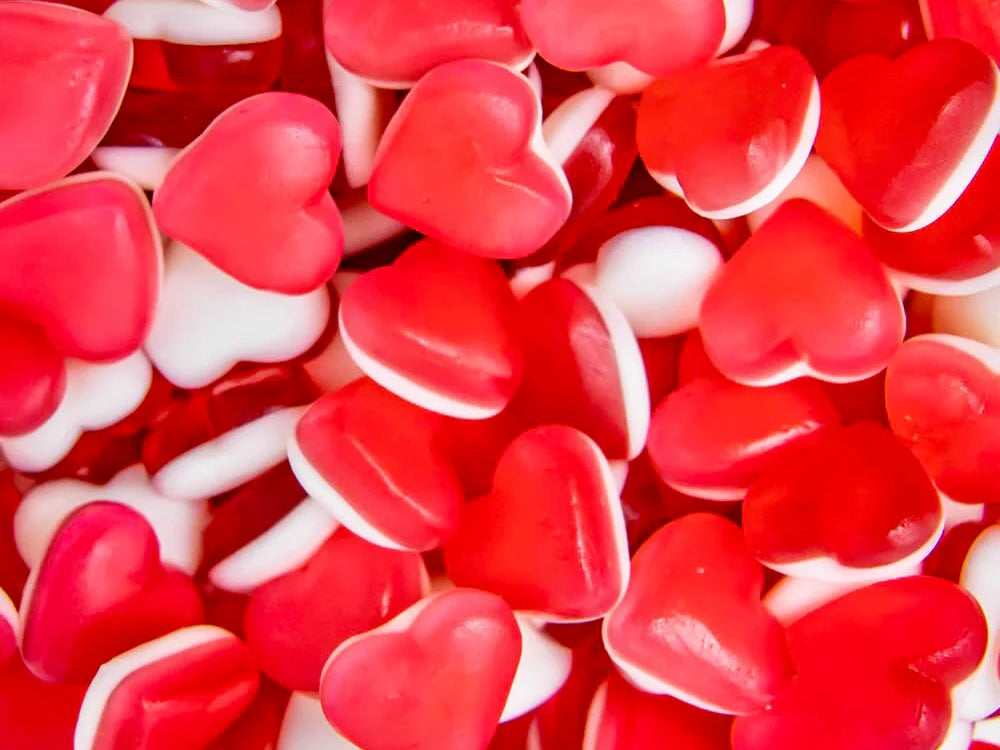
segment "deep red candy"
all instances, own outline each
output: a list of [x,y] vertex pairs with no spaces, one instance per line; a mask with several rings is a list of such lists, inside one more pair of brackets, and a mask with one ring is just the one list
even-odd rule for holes
[[1000,60],[1000,18],[997,14],[995,4],[990,0],[921,0],[924,21],[928,34],[932,38],[956,37],[969,41],[991,56],[996,61]]
[[280,38],[257,42],[220,44],[186,44],[160,39],[138,39],[134,40],[135,60],[129,83],[131,87],[154,91],[195,91],[214,97],[220,91],[224,97],[239,95],[248,96],[269,89],[277,79],[282,65],[282,42]]
[[5,750],[59,750],[72,747],[73,734],[85,688],[75,685],[61,685],[44,682],[31,673],[17,657],[0,668],[0,723],[4,727],[3,740]]

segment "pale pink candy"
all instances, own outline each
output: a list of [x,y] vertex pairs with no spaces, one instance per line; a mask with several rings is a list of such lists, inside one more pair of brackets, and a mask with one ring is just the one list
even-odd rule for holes
[[343,168],[348,185],[358,187],[367,184],[372,168],[376,149],[387,119],[383,111],[386,105],[386,96],[369,83],[344,68],[327,51],[327,58],[336,104],[336,114],[341,127]]
[[164,147],[144,146],[98,146],[89,157],[100,169],[114,172],[132,180],[145,191],[154,191],[160,186],[174,159],[180,153],[180,149]]
[[588,132],[592,128],[615,97],[615,92],[598,86],[578,92],[564,101],[545,118],[542,124],[542,136],[555,161],[563,165]]
[[341,735],[326,719],[320,701],[313,693],[297,692],[292,693],[287,706],[274,750],[362,750]]
[[976,293],[962,296],[942,296],[934,298],[932,305],[932,324],[934,332],[939,333],[952,334],[975,340],[1000,349],[1000,285]]
[[244,12],[228,6],[214,7],[199,0],[118,0],[103,13],[105,17],[115,21],[126,28],[134,39],[155,39],[186,45],[229,45],[252,43],[273,39],[281,35],[281,18],[277,9],[272,7],[259,12]]
[[521,635],[521,654],[514,680],[500,719],[501,723],[513,720],[532,711],[547,701],[562,688],[569,676],[573,660],[572,651],[535,626],[526,616],[517,614],[516,618]]
[[[338,333],[330,341],[326,347],[313,358],[302,365],[316,385],[324,392],[332,392],[364,376],[364,374],[351,357],[346,348],[343,337]],[[337,272],[331,283],[340,298],[353,282],[360,278],[361,274],[350,271]]]

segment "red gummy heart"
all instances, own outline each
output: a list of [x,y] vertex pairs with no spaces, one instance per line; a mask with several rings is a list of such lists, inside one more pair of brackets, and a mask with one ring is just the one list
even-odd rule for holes
[[5,354],[5,365],[0,374],[0,435],[15,435],[31,431],[42,425],[55,411],[65,394],[66,376],[63,356],[53,348],[42,330],[29,322],[12,316],[0,315],[0,344]]
[[73,747],[77,750],[172,750],[183,747],[187,750],[204,750],[235,721],[252,702],[258,688],[259,676],[249,651],[234,635],[218,627],[203,625],[181,629],[124,653],[103,665],[87,690],[77,723]]
[[423,593],[426,575],[420,555],[375,547],[342,528],[332,536],[304,567],[263,585],[251,595],[244,619],[246,641],[264,672],[288,689],[315,692],[319,687],[321,671],[330,653],[346,639],[377,627],[418,601]]
[[334,652],[323,671],[320,692],[324,713],[337,730],[354,743],[371,750],[481,750],[489,744],[511,686],[521,651],[521,636],[511,610],[498,596],[473,590],[454,589],[421,602],[378,629],[349,640]]
[[146,519],[128,507],[108,502],[94,502],[70,514],[52,540],[27,589],[22,606],[21,649],[26,665],[42,679],[57,682],[86,683],[105,661],[141,643],[181,627],[201,621],[203,613],[199,595],[189,576],[162,567],[158,539]]
[[852,579],[887,574],[886,566],[896,569],[918,565],[938,540],[944,520],[937,491],[919,462],[888,430],[872,422],[860,422],[845,426],[831,426],[821,430],[812,442],[790,449],[752,484],[743,505],[743,529],[749,547],[760,562],[787,574],[816,579]]
[[955,39],[934,40],[908,50],[895,61],[875,55],[860,55],[838,66],[822,83],[823,111],[815,148],[875,221],[891,230],[912,231],[925,227],[946,212],[966,188],[987,155],[1000,127],[1000,89],[996,67],[988,56],[967,42]]
[[529,81],[499,65],[476,59],[443,64],[423,77],[400,106],[380,141],[367,193],[372,207],[447,245],[484,257],[517,258],[534,252],[553,236],[570,214],[571,194],[565,176],[540,139],[540,104]]
[[760,604],[764,571],[750,553],[736,524],[714,514],[694,513],[667,524],[643,544],[632,560],[632,577],[625,597],[604,622],[604,641],[609,654],[630,680],[648,692],[669,694],[696,706],[723,713],[747,713],[767,706],[793,673],[782,627]]
[[81,164],[103,137],[121,104],[132,63],[132,42],[127,32],[119,25],[95,15],[62,5],[16,1],[0,4],[0,80],[5,81],[0,94],[0,111],[5,112],[0,124],[0,190],[32,188],[61,178]]
[[633,333],[621,312],[590,291],[567,279],[559,278],[541,284],[525,296],[520,305],[521,327],[525,337],[525,371],[521,386],[514,398],[514,407],[534,424],[562,424],[574,427],[591,437],[610,460],[630,459],[638,455],[646,441],[649,419],[649,392],[642,357]]
[[26,668],[18,657],[0,668],[0,725],[4,727],[3,742],[4,750],[58,750],[72,747],[73,732],[85,688],[74,685],[58,685],[41,681]]
[[316,401],[300,419],[289,447],[289,461],[301,485],[349,529],[371,542],[394,549],[433,550],[450,537],[458,526],[463,500],[460,482],[446,447],[437,436],[440,418],[394,396],[369,380],[361,379]]
[[825,750],[936,750],[946,735],[951,717],[950,689],[972,672],[983,657],[987,634],[983,613],[970,595],[951,583],[926,576],[885,581],[847,594],[811,612],[790,626],[788,639],[797,674],[773,704],[760,712],[735,720],[732,743],[735,750],[801,750],[804,746]]
[[462,418],[484,418],[498,413],[509,401],[521,378],[521,351],[516,302],[505,275],[495,263],[425,240],[409,248],[393,265],[369,271],[349,287],[341,302],[339,330],[352,357],[371,378],[403,398],[430,410]]
[[171,237],[195,249],[222,270],[251,287],[288,294],[304,294],[322,285],[337,269],[343,250],[343,229],[339,213],[328,191],[340,154],[339,124],[329,110],[317,101],[298,94],[271,92],[244,99],[219,115],[202,135],[180,154],[154,196],[153,209],[161,229]]
[[702,378],[683,386],[666,397],[653,414],[648,443],[648,451],[656,471],[665,482],[679,491],[709,499],[734,500],[742,498],[755,479],[797,443],[810,440],[827,425],[837,424],[840,420],[836,410],[818,383],[800,380],[764,388],[742,386],[720,378]]
[[444,548],[448,577],[457,585],[484,589],[501,595],[516,610],[535,613],[548,620],[587,620],[602,617],[621,599],[628,581],[628,549],[624,520],[610,468],[594,441],[571,427],[549,426],[526,431],[510,444],[497,465],[491,494],[465,505],[463,522],[455,536]]
[[932,334],[909,339],[891,359],[886,378],[886,404],[892,429],[919,459],[941,491],[951,499],[966,503],[1000,503],[1000,384],[1000,356],[995,348],[955,336]]
[[340,64],[357,75],[392,88],[410,86],[438,65],[460,59],[473,58],[495,61],[517,70],[527,65],[535,51],[522,29],[517,3],[512,0],[451,0],[416,6],[401,0],[378,0],[374,2],[354,0],[325,5],[323,28],[327,48]]
[[801,170],[811,150],[820,119],[819,87],[810,65],[795,48],[776,46],[715,61],[707,66],[658,80],[643,93],[639,111],[637,136],[641,158],[654,179],[683,196],[697,213],[713,218],[730,218],[750,213],[773,201]]
[[707,293],[702,303],[700,330],[706,350],[713,362],[727,377],[751,385],[773,384],[808,374],[823,380],[841,382],[864,379],[883,369],[904,335],[903,308],[881,265],[860,238],[832,216],[805,200],[786,201],[732,257]]
[[119,359],[139,348],[152,321],[160,280],[161,247],[145,197],[133,184],[107,173],[92,173],[58,182],[39,190],[23,193],[0,204],[0,252],[6,272],[0,276],[0,302],[19,311],[20,315],[43,328],[53,347],[66,356],[96,361]]
[[723,0],[628,0],[611,4],[603,0],[524,0],[521,4],[522,20],[529,37],[546,60],[565,70],[585,70],[623,61],[650,75],[661,76],[705,63],[717,54],[726,32],[726,9]]
[[967,40],[991,56],[995,61],[1000,60],[1000,18],[997,14],[995,4],[990,0],[921,0],[924,21],[929,35],[933,38],[955,37]]

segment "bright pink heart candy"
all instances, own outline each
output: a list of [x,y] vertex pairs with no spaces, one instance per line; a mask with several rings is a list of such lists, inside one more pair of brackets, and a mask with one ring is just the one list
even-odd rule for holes
[[71,747],[74,729],[85,688],[75,685],[62,685],[43,682],[31,673],[17,657],[0,668],[0,723],[4,728],[3,742],[5,750],[60,750]]
[[711,218],[722,219],[745,215],[771,202],[788,186],[804,164],[812,148],[819,122],[819,89],[815,75],[802,54],[792,47],[777,46],[722,59],[692,71],[679,73],[657,81],[644,92],[640,106],[637,132],[640,156],[656,181],[685,198],[694,211]]
[[782,204],[728,262],[702,301],[700,329],[705,348],[713,362],[727,377],[751,385],[767,385],[806,375],[833,382],[860,381],[883,369],[904,335],[904,317],[901,303],[884,270],[863,241],[839,221],[807,201],[796,199]]
[[447,0],[423,6],[415,6],[402,0],[377,0],[371,3],[360,0],[345,0],[325,7],[323,27],[327,50],[348,70],[383,87],[404,88],[412,85],[428,72],[439,65],[461,59],[474,58],[497,62],[516,70],[524,68],[535,53],[522,28],[517,3],[512,0]]
[[460,482],[444,441],[437,434],[442,419],[403,400],[364,378],[316,401],[299,421],[289,448],[289,463],[303,487],[344,525],[372,543],[391,548],[424,551],[441,546],[458,528],[463,500]]
[[486,747],[495,730],[514,677],[521,650],[521,637],[510,609],[498,596],[474,590],[454,589],[419,602],[383,626],[346,641],[331,656],[322,674],[320,693],[324,713],[337,730],[349,740],[369,750],[472,750]]
[[21,607],[22,619],[21,648],[25,663],[39,678],[55,682],[87,683],[103,662],[141,643],[184,626],[200,622],[204,613],[199,595],[189,576],[162,566],[158,540],[150,524],[134,510],[118,504],[95,501],[69,515],[56,534],[29,582]]
[[335,271],[343,251],[343,229],[338,211],[328,191],[340,154],[340,131],[335,117],[318,102],[302,95],[272,92],[248,98],[224,111],[177,159],[154,196],[153,209],[162,231],[198,251],[221,269],[249,286],[289,294],[303,294],[322,285]]
[[849,593],[798,619],[787,632],[797,675],[768,708],[736,720],[733,732],[734,750],[801,750],[804,746],[825,750],[936,750],[944,739],[952,716],[950,690],[974,670],[984,655],[987,633],[982,611],[969,594],[947,581],[923,576],[885,581]]
[[483,257],[518,258],[534,252],[552,237],[570,214],[571,194],[564,174],[540,139],[540,104],[528,80],[497,64],[477,59],[443,64],[423,77],[408,95],[386,129],[378,149],[368,191],[372,207],[445,244]]
[[990,0],[921,0],[924,23],[930,38],[960,38],[969,41],[988,54],[996,61],[1000,60],[1000,23],[995,4]]
[[15,435],[25,433],[40,427],[55,411],[65,395],[66,375],[63,355],[53,348],[43,330],[29,322],[13,316],[0,316],[0,342],[5,354],[5,365],[0,374],[0,435]]
[[367,272],[346,290],[339,309],[339,330],[353,359],[371,378],[400,397],[429,410],[461,418],[486,418],[505,408],[521,379],[522,357],[517,304],[506,278],[497,264],[425,239],[409,248],[394,264]]
[[896,434],[920,460],[941,491],[951,499],[965,503],[1000,503],[1000,404],[1000,355],[995,348],[956,336],[931,334],[906,341],[890,362],[886,380],[886,401],[890,424]]
[[717,54],[726,33],[726,8],[723,0],[629,0],[613,3],[602,0],[524,0],[521,4],[522,20],[529,37],[543,57],[556,66],[569,70],[589,70],[622,61],[650,75],[661,76],[705,63]]
[[616,665],[633,682],[648,692],[671,695],[695,706],[720,713],[747,714],[769,704],[793,674],[782,626],[762,607],[763,568],[753,559],[736,524],[714,514],[694,513],[667,524],[644,543],[632,560],[632,576],[625,598],[604,621],[604,643]]
[[761,473],[780,459],[781,455],[797,443],[810,440],[826,426],[840,422],[838,412],[817,383],[800,380],[764,388],[742,386],[723,379],[703,378],[687,384],[667,396],[655,410],[651,423],[648,444],[649,455],[657,472],[665,482],[680,492],[716,500],[739,500]]
[[95,361],[114,360],[128,355],[140,346],[152,321],[160,280],[160,244],[146,198],[132,183],[108,173],[93,173],[70,178],[14,197],[0,204],[0,255],[5,273],[0,274],[0,302],[18,310],[21,315],[43,328],[53,347],[66,356]]
[[191,750],[203,750],[233,723],[252,702],[258,688],[259,676],[249,651],[233,634],[215,626],[202,625],[181,629],[132,649],[104,664],[88,688],[81,707],[74,737],[74,750],[133,750],[140,747],[152,750],[170,750],[181,747]]
[[601,618],[619,601],[628,582],[628,545],[618,492],[606,460],[593,440],[571,427],[549,426],[526,431],[512,442],[498,462],[491,494],[465,505],[461,527],[444,549],[448,576],[456,585],[484,589],[500,595],[516,610],[530,612],[548,620],[587,620]]
[[124,94],[132,62],[132,47],[129,35],[120,25],[87,12],[55,4],[16,1],[0,4],[0,78],[5,82],[0,95],[0,111],[5,112],[0,124],[0,190],[32,188],[62,178],[82,163],[102,138],[115,116]]
[[943,526],[943,515],[937,491],[917,459],[886,429],[872,422],[860,422],[845,426],[830,426],[820,431],[814,440],[789,450],[753,483],[743,503],[743,529],[749,548],[761,563],[786,574],[821,580],[861,580],[888,576],[894,570],[913,569],[937,543]]
[[419,554],[383,549],[367,542],[342,528],[324,544],[304,567],[263,585],[251,595],[244,619],[246,642],[265,673],[289,689],[314,692],[318,689],[323,666],[334,649],[347,639],[381,625],[419,600],[425,592],[427,575]]
[[[941,216],[961,196],[985,158],[1000,128],[1000,88],[996,66],[986,54],[961,39],[939,39],[914,47],[894,61],[875,55],[860,55],[840,65],[822,82],[823,112],[815,148],[874,220],[892,231],[912,231],[923,228]],[[886,137],[886,123],[892,123],[892,137]]]
[[535,425],[562,424],[574,427],[593,439],[610,460],[629,459],[637,455],[645,444],[649,421],[649,391],[641,353],[627,321],[619,310],[589,290],[567,279],[559,278],[541,284],[524,297],[520,305],[521,325],[525,338],[525,372],[521,386],[514,399],[515,408]]

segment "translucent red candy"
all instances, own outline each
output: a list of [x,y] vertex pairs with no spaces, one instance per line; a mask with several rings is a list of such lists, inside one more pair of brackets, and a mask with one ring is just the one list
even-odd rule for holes
[[997,18],[996,9],[989,0],[924,0],[921,4],[924,20],[928,34],[932,38],[957,37],[973,43],[996,60],[1000,57],[1000,19]]

